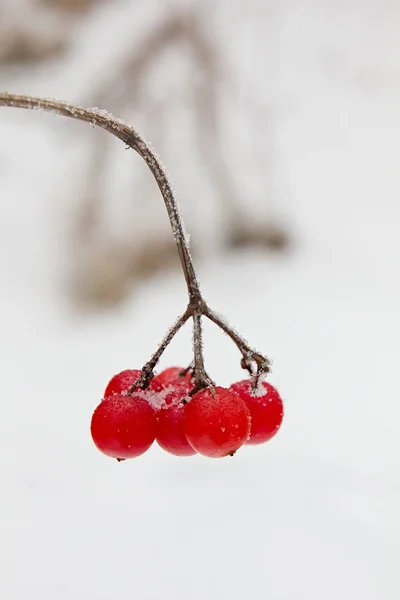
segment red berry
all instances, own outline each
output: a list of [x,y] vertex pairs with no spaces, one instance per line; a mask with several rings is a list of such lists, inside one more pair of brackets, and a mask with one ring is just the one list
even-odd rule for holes
[[191,447],[186,438],[184,430],[186,405],[181,401],[190,391],[192,385],[186,381],[182,381],[176,386],[171,388],[164,400],[164,405],[157,414],[158,419],[157,428],[156,440],[160,447],[172,454],[178,456],[190,456],[196,454],[196,451]]
[[259,392],[254,393],[251,389],[252,381],[249,379],[232,384],[230,389],[236,392],[245,402],[251,414],[251,433],[247,444],[258,444],[263,443],[269,440],[276,434],[280,427],[283,419],[284,412],[283,403],[276,389],[270,384],[266,382],[261,382],[261,392],[265,391],[261,396]]
[[192,372],[190,370],[188,371],[182,367],[169,367],[155,376],[153,381],[156,382],[164,387],[167,387],[180,381],[191,381]]
[[198,452],[206,456],[216,458],[226,456],[233,453],[246,442],[250,434],[251,422],[250,413],[244,401],[236,393],[221,387],[215,387],[215,398],[208,389],[196,393],[186,406],[185,413],[185,425],[184,429],[188,442]]
[[[125,392],[135,383],[142,373],[142,370],[125,370],[113,376],[109,382],[105,390],[103,397],[106,398],[116,393],[120,393]],[[154,377],[150,382],[148,389],[156,391],[160,391],[162,389],[162,385],[156,382]]]
[[119,459],[133,458],[142,454],[148,450],[154,441],[156,433],[156,416],[154,410],[146,399],[146,390],[141,390],[133,395],[114,394],[104,399],[94,411],[91,422],[91,433],[94,443],[100,451],[109,456]]

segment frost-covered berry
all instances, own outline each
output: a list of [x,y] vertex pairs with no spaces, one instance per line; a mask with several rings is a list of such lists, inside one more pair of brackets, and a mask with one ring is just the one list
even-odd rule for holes
[[181,401],[189,394],[192,386],[188,380],[179,382],[176,386],[170,386],[169,390],[164,399],[164,403],[157,414],[157,429],[156,440],[160,447],[166,451],[176,456],[191,456],[197,453],[192,447],[187,440],[184,429],[187,404]]
[[[103,397],[106,398],[116,393],[120,393],[128,391],[131,386],[135,383],[142,374],[142,370],[132,370],[128,369],[121,372],[113,376],[109,382],[105,390]],[[148,388],[155,391],[159,391],[162,389],[162,385],[153,378],[150,382]]]
[[186,406],[184,432],[189,443],[199,454],[214,458],[222,457],[232,454],[245,443],[250,434],[251,422],[250,413],[244,401],[235,393],[225,388],[218,386],[214,388],[215,395],[214,397],[209,389],[202,390],[194,395]]
[[138,394],[129,395],[116,393],[103,400],[94,411],[91,422],[91,435],[96,446],[100,451],[109,456],[121,460],[136,457],[147,451],[155,440],[157,421],[155,411],[145,397],[146,391],[140,390]]
[[164,370],[155,376],[153,380],[155,382],[162,385],[162,387],[167,387],[171,385],[175,384],[181,381],[191,381],[191,371],[184,368],[175,366],[176,367],[170,367]]
[[249,444],[260,444],[269,440],[276,434],[280,427],[283,419],[284,411],[283,403],[277,391],[271,384],[264,382],[260,382],[260,389],[255,394],[251,389],[252,381],[247,379],[230,385],[230,389],[237,393],[245,402],[251,414],[251,431],[249,440],[246,442]]

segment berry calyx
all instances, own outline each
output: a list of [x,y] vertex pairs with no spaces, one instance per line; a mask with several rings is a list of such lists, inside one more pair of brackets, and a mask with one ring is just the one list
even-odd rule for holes
[[157,429],[156,440],[159,446],[166,451],[176,456],[191,456],[196,454],[196,450],[194,450],[187,440],[185,433],[185,416],[187,404],[182,401],[190,392],[192,385],[187,381],[182,381],[176,386],[171,386],[170,390],[164,400],[164,404],[157,414]]
[[162,387],[167,387],[175,384],[182,381],[186,381],[190,382],[192,375],[192,371],[184,368],[174,366],[176,367],[170,367],[156,375],[152,381],[162,385]]
[[[112,377],[107,386],[104,393],[103,397],[106,398],[114,394],[119,394],[128,391],[131,386],[135,383],[142,374],[142,370],[124,370],[117,374]],[[148,389],[155,391],[160,391],[163,386],[152,378],[149,383]]]
[[249,378],[231,385],[230,389],[237,393],[247,405],[251,415],[251,432],[247,444],[260,444],[269,440],[276,434],[280,427],[283,419],[284,409],[282,400],[278,392],[271,384],[264,382],[260,382],[260,390],[255,393],[251,390],[252,382]]
[[119,394],[114,394],[106,398],[98,405],[93,414],[91,422],[91,434],[96,447],[106,455],[121,460],[136,457],[147,451],[155,440],[157,422],[155,412],[146,398],[146,390],[141,390],[133,395]]
[[232,454],[245,443],[250,434],[251,424],[251,418],[249,410],[239,395],[225,388],[216,386],[214,390],[214,396],[209,389],[201,390],[194,395],[185,408],[185,416],[184,431],[189,444],[200,454],[213,458],[223,457]]

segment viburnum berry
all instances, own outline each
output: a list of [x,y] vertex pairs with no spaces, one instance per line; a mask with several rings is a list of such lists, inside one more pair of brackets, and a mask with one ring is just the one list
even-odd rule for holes
[[157,374],[152,381],[158,384],[161,384],[164,388],[181,381],[191,381],[192,374],[191,370],[188,370],[182,367],[178,367],[170,367]]
[[147,390],[140,390],[132,395],[116,393],[106,398],[98,405],[93,414],[91,422],[91,433],[94,443],[100,451],[109,456],[121,460],[136,457],[147,451],[155,440],[157,420],[155,412],[146,398]]
[[[117,374],[112,377],[107,386],[104,393],[103,397],[106,398],[114,394],[128,391],[131,386],[135,383],[142,374],[141,370],[129,370],[124,370]],[[151,379],[149,384],[148,389],[155,391],[159,391],[162,389],[162,385],[153,379]]]
[[284,411],[283,403],[278,392],[271,384],[264,382],[260,383],[261,389],[255,393],[251,390],[252,382],[250,378],[230,385],[230,389],[237,393],[243,400],[246,404],[251,414],[251,432],[247,444],[260,444],[269,440],[276,434],[280,427],[283,419]]
[[185,415],[184,432],[189,443],[199,454],[214,458],[223,457],[232,454],[245,443],[250,434],[251,420],[249,409],[239,395],[225,388],[217,386],[214,390],[214,396],[208,388],[198,392],[191,398],[185,409]]
[[164,404],[157,414],[157,429],[156,440],[160,447],[166,451],[176,456],[191,456],[196,454],[196,450],[194,450],[187,440],[184,429],[185,425],[185,416],[187,404],[182,401],[189,393],[193,385],[187,380],[178,383],[176,386],[172,386],[164,399]]

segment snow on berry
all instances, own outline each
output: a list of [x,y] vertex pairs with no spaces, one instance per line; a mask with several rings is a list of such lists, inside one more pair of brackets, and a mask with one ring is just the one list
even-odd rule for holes
[[148,389],[143,390],[141,389],[135,390],[135,397],[142,398],[148,402],[153,409],[157,412],[169,401],[169,397],[170,391],[167,387],[167,389],[156,390]]
[[283,419],[284,411],[283,403],[277,390],[270,384],[264,381],[260,385],[263,391],[262,395],[258,392],[254,393],[252,389],[252,379],[248,379],[232,384],[229,389],[237,393],[243,400],[246,404],[251,414],[251,431],[249,440],[246,442],[249,444],[260,444],[269,440],[276,434],[280,427]]
[[251,422],[250,412],[245,403],[237,394],[225,388],[216,386],[214,390],[214,396],[208,388],[195,394],[187,405],[185,411],[184,431],[189,444],[200,454],[214,458],[223,457],[232,454],[245,443],[250,434]]
[[[103,397],[106,398],[116,393],[120,393],[125,392],[135,383],[142,374],[142,370],[132,370],[128,369],[120,372],[112,377],[107,386],[104,393]],[[154,378],[150,381],[148,389],[156,391],[160,391],[163,386],[159,383]]]
[[129,395],[116,393],[104,399],[94,411],[91,422],[91,435],[96,446],[100,451],[109,456],[120,460],[136,457],[147,451],[155,440],[157,420],[155,412],[148,400],[143,397],[145,390],[140,390],[138,394]]

